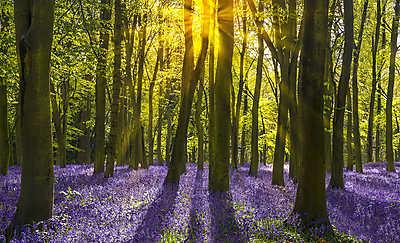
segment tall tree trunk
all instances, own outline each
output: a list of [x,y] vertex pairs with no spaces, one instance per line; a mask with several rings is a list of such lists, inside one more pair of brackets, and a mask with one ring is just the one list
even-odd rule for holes
[[[154,158],[154,148],[153,127],[153,96],[154,88],[157,77],[158,70],[160,69],[161,64],[163,61],[163,41],[161,40],[158,47],[157,56],[152,79],[150,83],[149,94],[149,112],[148,133],[148,148],[149,146],[148,163],[149,165],[153,165]],[[161,36],[160,34],[160,38],[164,38]]]
[[51,133],[50,97],[49,82],[50,58],[54,17],[54,1],[50,1],[40,0],[31,2],[19,0],[14,2],[17,49],[20,67],[21,109],[21,126],[23,158],[22,164],[21,185],[21,190],[16,212],[13,220],[7,231],[7,235],[11,237],[15,228],[23,225],[48,219],[52,216],[53,202],[53,189],[54,177],[51,148],[52,148]]
[[209,99],[208,130],[208,148],[209,178],[209,188],[211,183],[211,180],[214,176],[213,171],[214,173],[215,159],[215,74],[214,70],[215,66],[215,40],[216,18],[216,0],[212,0],[210,7],[211,12],[210,15],[210,39],[209,66],[209,80],[208,87]]
[[134,102],[133,130],[133,165],[130,166],[135,169],[139,168],[139,163],[142,167],[147,168],[147,164],[144,157],[142,140],[143,141],[141,128],[142,126],[141,122],[142,96],[142,91],[144,71],[145,57],[145,51],[147,36],[147,16],[145,13],[140,19],[139,24],[140,28],[139,32],[138,69],[138,74],[136,82],[137,84],[136,99]]
[[[203,105],[202,105],[204,86],[203,88],[204,79],[204,75],[202,75],[198,87],[196,106],[195,113],[195,123],[197,136],[198,140],[197,149],[197,167],[201,170],[203,169],[204,165],[204,135],[203,126],[202,122],[201,117],[203,110]],[[193,160],[195,159],[194,157]]]
[[274,0],[272,3],[274,11],[273,20],[273,27],[275,31],[275,44],[280,54],[280,58],[277,60],[280,64],[281,78],[279,85],[279,95],[278,112],[277,129],[275,143],[273,163],[272,182],[273,185],[278,185],[283,186],[284,184],[283,170],[284,170],[285,155],[286,139],[288,128],[289,95],[289,76],[290,54],[287,38],[288,32],[288,25],[279,13],[282,11],[286,11],[286,7],[283,1]]
[[395,66],[397,50],[398,50],[397,44],[399,24],[400,12],[400,0],[396,0],[394,8],[395,10],[395,14],[393,18],[391,37],[391,52],[390,57],[389,76],[387,93],[386,108],[386,153],[387,167],[387,171],[395,171],[394,163],[393,146],[393,134],[392,113],[392,109],[393,91],[395,79]]
[[96,107],[95,130],[95,158],[94,173],[99,173],[104,172],[105,152],[105,109],[106,101],[105,97],[106,87],[107,77],[106,79],[107,60],[107,56],[109,44],[109,34],[107,24],[111,18],[111,0],[101,0],[101,10],[100,17],[101,21],[100,40],[99,53],[97,62],[96,79]]
[[122,11],[121,0],[115,0],[115,11],[114,16],[115,20],[114,25],[114,59],[113,82],[113,90],[111,108],[111,120],[110,137],[110,141],[108,145],[108,153],[106,166],[105,177],[113,176],[114,172],[114,165],[116,161],[119,157],[120,147],[120,124],[119,117],[120,105],[121,81],[121,56],[122,26]]
[[190,116],[192,108],[193,98],[197,83],[200,78],[203,71],[208,48],[209,36],[209,27],[210,23],[209,14],[209,6],[207,0],[203,0],[202,26],[201,37],[202,37],[200,53],[197,60],[195,69],[194,66],[193,39],[192,32],[192,0],[185,0],[185,8],[184,12],[185,26],[185,53],[183,69],[183,81],[181,89],[181,94],[182,94],[177,128],[173,144],[171,159],[171,163],[167,175],[167,181],[174,183],[178,182],[181,174],[185,171],[185,154],[184,152],[187,141],[187,134]]
[[[247,128],[245,122],[242,126],[241,143],[240,160],[240,164],[243,165],[246,161],[247,160],[246,155],[246,142],[247,144],[246,138]],[[246,116],[248,111],[248,98],[247,91],[244,95],[243,110],[243,116]]]
[[349,89],[349,82],[351,69],[351,65],[353,49],[354,35],[353,20],[354,16],[353,11],[353,0],[344,0],[344,13],[345,35],[344,49],[341,74],[338,87],[338,90],[335,102],[333,130],[333,151],[332,159],[333,157],[331,168],[332,174],[330,182],[330,186],[334,188],[344,188],[343,171],[344,162],[343,153],[343,149],[344,143],[343,139],[344,117],[346,101],[346,95]]
[[381,0],[377,0],[376,24],[375,29],[372,46],[372,87],[370,99],[369,110],[368,124],[367,143],[367,161],[372,163],[373,159],[373,139],[374,117],[375,101],[377,81],[377,56],[379,40],[381,23],[382,16],[381,5]]
[[78,140],[78,147],[80,150],[78,153],[77,157],[77,161],[80,163],[86,163],[84,164],[90,163],[90,153],[91,155],[90,146],[90,130],[88,124],[89,119],[90,121],[91,109],[91,105],[90,96],[88,96],[87,100],[84,102],[87,104],[85,104],[80,112],[80,129],[82,133],[79,137]]
[[218,50],[218,59],[216,71],[215,96],[215,156],[214,171],[210,180],[210,189],[214,191],[229,191],[229,153],[230,133],[228,128],[231,123],[230,119],[231,115],[230,108],[230,98],[232,75],[233,38],[234,34],[233,27],[233,0],[220,0],[218,3],[218,10],[217,14],[218,22],[219,43],[220,47]]
[[346,141],[347,161],[347,169],[351,171],[353,170],[354,164],[353,144],[353,126],[352,109],[351,88],[348,89],[347,102],[347,118],[346,137]]
[[[290,50],[289,81],[289,95],[290,133],[290,156],[289,173],[289,177],[296,181],[298,176],[299,156],[298,129],[298,119],[297,108],[298,104],[297,99],[297,71],[300,42],[296,41],[297,29],[297,21],[296,14],[297,8],[295,0],[290,0],[288,6],[289,11],[288,20],[288,38]],[[301,38],[301,33],[302,29],[301,28],[297,38],[299,39]]]
[[0,174],[5,176],[8,172],[8,169],[10,158],[9,135],[8,130],[8,114],[7,116],[8,111],[7,92],[7,88],[6,81],[2,78],[0,76]]
[[295,205],[293,214],[299,216],[300,223],[308,228],[321,225],[328,226],[323,228],[331,233],[331,228],[327,212],[325,189],[324,137],[323,110],[323,86],[325,62],[327,51],[327,42],[328,30],[327,26],[328,18],[328,0],[317,1],[311,0],[305,0],[304,9],[304,33],[301,62],[302,68],[299,101],[300,120],[302,152],[301,163],[298,186]]
[[[258,138],[259,134],[258,119],[259,108],[259,104],[261,89],[262,75],[262,71],[264,55],[264,43],[262,37],[261,29],[262,28],[258,27],[258,59],[257,66],[256,81],[254,95],[252,110],[252,126],[251,149],[251,164],[249,172],[251,176],[257,177],[258,173],[259,161]],[[264,8],[262,1],[259,1],[259,7],[258,12],[262,12]]]
[[242,102],[244,83],[244,66],[245,58],[247,47],[247,7],[246,0],[243,0],[242,3],[243,12],[242,23],[243,38],[241,52],[240,50],[239,84],[238,94],[236,104],[234,111],[235,113],[233,121],[232,138],[232,161],[235,168],[237,168],[238,162],[238,147],[239,139],[238,141],[239,127],[240,113],[240,109]]
[[[380,137],[381,131],[381,130],[379,122],[377,122],[376,125],[375,147],[375,161],[378,162],[380,161],[380,150],[381,144],[380,146],[381,139],[381,135]],[[379,117],[382,109],[381,93],[382,89],[381,84],[381,72],[379,72],[378,77],[378,84],[377,103],[377,107],[376,116]]]
[[363,36],[368,9],[369,0],[365,0],[360,27],[358,35],[358,39],[356,47],[354,51],[353,68],[352,84],[353,98],[353,120],[354,142],[354,158],[356,166],[356,171],[360,173],[363,171],[362,164],[361,148],[360,129],[358,99],[358,76],[359,58],[362,45]]

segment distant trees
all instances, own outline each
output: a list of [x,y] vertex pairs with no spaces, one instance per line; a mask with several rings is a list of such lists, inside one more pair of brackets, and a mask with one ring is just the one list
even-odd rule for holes
[[53,185],[54,181],[52,157],[51,149],[52,145],[50,119],[50,96],[49,81],[50,53],[52,44],[54,11],[54,1],[38,1],[30,2],[19,0],[15,2],[15,21],[18,56],[20,67],[19,72],[20,78],[21,110],[20,117],[21,121],[22,147],[23,158],[22,165],[21,191],[14,219],[8,230],[9,234],[13,233],[14,228],[26,224],[43,220],[52,216],[53,198]]

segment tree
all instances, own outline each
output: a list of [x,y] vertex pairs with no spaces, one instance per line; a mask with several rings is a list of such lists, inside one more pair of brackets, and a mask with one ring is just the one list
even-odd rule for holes
[[[250,175],[256,177],[258,174],[259,160],[258,139],[259,135],[258,130],[259,129],[258,124],[259,102],[261,89],[262,75],[262,71],[264,55],[264,44],[260,27],[258,27],[258,55],[257,68],[256,81],[254,95],[252,110],[252,127],[251,150],[251,164],[249,172]],[[262,1],[259,1],[259,12],[262,12],[264,8]]]
[[344,16],[345,38],[342,69],[340,77],[337,95],[335,101],[335,105],[333,129],[333,154],[332,159],[332,175],[330,183],[330,186],[334,188],[344,188],[343,173],[343,167],[344,163],[343,154],[343,138],[344,116],[346,100],[346,95],[348,91],[351,68],[351,64],[353,52],[354,33],[353,22],[354,17],[353,10],[353,0],[344,0]]
[[323,98],[323,83],[324,77],[325,61],[327,50],[328,0],[323,0],[319,1],[305,0],[304,5],[304,30],[303,45],[301,53],[301,62],[302,68],[299,98],[300,124],[302,131],[300,140],[302,145],[301,164],[299,178],[299,182],[293,214],[297,215],[302,225],[307,227],[311,227],[322,225],[326,226],[326,230],[331,230],[327,210],[325,192],[325,174],[324,151]]
[[192,106],[194,93],[198,82],[200,79],[204,69],[204,65],[207,54],[209,38],[210,15],[208,14],[209,10],[208,1],[204,0],[203,5],[201,40],[201,48],[200,53],[197,59],[196,65],[194,68],[193,38],[192,31],[192,4],[193,4],[192,0],[185,0],[184,20],[185,24],[185,50],[183,66],[183,80],[181,90],[181,101],[179,113],[178,124],[172,150],[171,160],[172,162],[169,167],[167,178],[167,182],[178,182],[181,174],[185,171],[185,155],[187,140],[187,133]]
[[111,11],[110,0],[101,0],[101,9],[100,18],[102,22],[100,33],[100,43],[99,54],[97,59],[96,82],[96,106],[95,129],[95,158],[94,173],[99,173],[104,172],[105,152],[105,109],[106,101],[105,97],[106,89],[106,80],[107,57],[109,42],[109,35],[108,28],[107,24],[111,17]]
[[32,2],[19,0],[14,3],[15,10],[16,42],[18,52],[21,96],[21,131],[23,135],[22,144],[23,153],[21,183],[21,190],[16,212],[13,220],[7,231],[9,237],[12,236],[14,229],[19,226],[47,219],[52,216],[53,200],[53,189],[54,177],[51,150],[52,146],[51,137],[50,104],[49,76],[50,62],[50,53],[52,44],[54,15],[54,1],[48,1],[40,0]]
[[6,81],[1,78],[0,83],[0,174],[5,175],[8,173],[8,168],[10,157],[9,158],[10,153],[9,142],[8,121],[8,117],[7,115],[8,111],[7,92],[7,88]]
[[393,19],[392,26],[390,50],[391,50],[390,55],[389,78],[388,82],[386,108],[386,153],[387,167],[387,171],[395,171],[394,163],[393,144],[393,135],[392,112],[393,114],[392,108],[393,92],[395,77],[395,66],[397,50],[398,50],[397,44],[399,24],[400,12],[400,0],[396,0],[394,5],[395,13]]
[[359,96],[358,85],[358,78],[359,58],[362,45],[364,29],[367,16],[368,6],[369,0],[365,0],[362,15],[359,33],[358,34],[357,43],[355,47],[353,61],[353,65],[352,88],[353,100],[352,104],[353,120],[354,144],[354,158],[356,166],[356,171],[362,174],[362,164],[361,149],[360,130],[359,111],[358,100]]
[[372,87],[370,99],[369,112],[368,123],[367,146],[367,161],[372,163],[373,159],[373,138],[374,118],[375,100],[377,84],[377,56],[379,40],[381,24],[382,17],[381,0],[376,0],[376,20],[375,31],[373,39],[372,48]]
[[111,120],[110,137],[110,141],[108,145],[108,153],[106,166],[105,177],[113,176],[114,172],[114,165],[118,157],[119,148],[120,144],[120,123],[119,119],[120,103],[121,81],[121,56],[122,26],[122,8],[120,0],[115,0],[115,8],[114,37],[114,59],[113,82],[113,91],[111,109]]
[[229,128],[231,123],[230,118],[231,116],[230,111],[231,109],[230,100],[232,73],[233,39],[233,0],[220,0],[218,3],[218,9],[217,13],[218,25],[219,41],[218,58],[216,71],[215,96],[215,160],[213,164],[213,172],[210,179],[210,189],[214,191],[229,191],[229,150],[230,135]]

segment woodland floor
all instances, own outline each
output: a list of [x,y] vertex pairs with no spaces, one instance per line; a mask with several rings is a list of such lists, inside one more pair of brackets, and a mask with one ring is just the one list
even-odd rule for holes
[[[285,175],[286,187],[275,187],[270,185],[272,166],[261,166],[259,178],[248,177],[248,164],[231,174],[231,189],[229,194],[210,194],[207,189],[208,185],[208,170],[198,171],[195,165],[189,164],[179,186],[165,186],[163,182],[167,172],[167,166],[152,166],[147,170],[130,171],[127,167],[117,167],[114,178],[105,179],[100,175],[93,176],[93,168],[89,165],[70,165],[65,168],[55,167],[56,176],[54,218],[25,228],[21,236],[26,241],[55,241],[59,242],[72,241],[101,241],[105,242],[116,241],[149,242],[216,241],[240,242],[245,241],[298,241],[303,239],[302,235],[284,225],[283,221],[288,215],[293,207],[296,186]],[[341,191],[328,190],[327,197],[330,220],[341,237],[352,236],[344,239],[355,239],[376,242],[400,242],[400,163],[396,163],[397,173],[387,173],[383,163],[365,165],[364,174],[345,171],[345,190]],[[19,192],[20,176],[20,169],[11,166],[9,176],[0,176],[0,243],[2,239],[2,233],[14,213]]]

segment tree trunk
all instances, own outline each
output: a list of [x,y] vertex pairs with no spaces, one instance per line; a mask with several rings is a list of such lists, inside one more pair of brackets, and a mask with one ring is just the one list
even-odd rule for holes
[[347,170],[352,171],[354,166],[353,143],[353,138],[352,133],[353,135],[352,109],[351,88],[348,89],[347,102],[347,119],[346,136],[346,140],[347,160]]
[[395,79],[395,70],[396,54],[398,49],[397,44],[399,24],[400,12],[400,0],[396,0],[394,8],[395,10],[395,14],[393,18],[391,38],[391,52],[390,57],[389,76],[387,93],[386,108],[386,149],[387,171],[395,171],[394,163],[393,146],[393,138],[392,109],[393,91]]
[[293,214],[299,217],[301,225],[311,228],[322,225],[327,226],[324,229],[330,233],[332,232],[327,212],[325,189],[324,137],[323,108],[323,87],[325,59],[327,52],[327,42],[328,30],[327,26],[328,18],[328,0],[317,1],[311,0],[305,0],[304,11],[304,33],[301,62],[302,68],[299,101],[300,120],[302,152],[301,155],[301,163],[296,200]]
[[[203,98],[203,90],[204,92],[203,84],[204,80],[204,76],[203,74],[200,80],[198,87],[196,106],[195,113],[195,123],[197,136],[198,140],[197,149],[197,167],[201,170],[203,169],[204,165],[204,138],[203,134],[204,134],[202,122],[201,117],[203,110],[202,102]],[[194,157],[193,160],[195,159]]]
[[114,173],[114,165],[116,161],[119,157],[120,147],[120,123],[119,118],[120,104],[121,82],[121,56],[122,26],[122,11],[121,0],[115,0],[115,10],[114,37],[114,59],[113,82],[113,94],[111,106],[111,120],[110,137],[110,141],[108,147],[108,153],[106,166],[105,177],[112,177]]
[[[298,133],[299,135],[298,126],[298,119],[297,108],[298,104],[297,99],[297,75],[298,57],[299,53],[296,49],[299,45],[298,41],[296,41],[297,29],[297,21],[296,14],[297,8],[295,0],[290,0],[288,6],[289,10],[288,23],[288,37],[291,54],[290,56],[289,75],[289,95],[290,133],[290,156],[289,173],[289,177],[296,181],[298,176],[299,156],[299,152]],[[297,38],[301,39],[301,28]]]
[[8,113],[7,90],[7,86],[5,80],[1,78],[0,83],[0,174],[5,176],[8,172],[8,169],[10,158],[9,135],[8,132],[8,117],[7,113]]
[[23,134],[22,143],[23,156],[21,182],[21,190],[16,212],[13,221],[7,230],[7,235],[10,237],[16,227],[47,219],[52,216],[53,202],[53,189],[54,177],[51,148],[52,148],[51,133],[50,97],[49,82],[50,58],[54,17],[54,1],[48,1],[40,0],[31,2],[19,0],[15,2],[15,19],[17,48],[20,65],[21,103],[21,134]]
[[234,34],[233,27],[233,0],[220,0],[218,3],[218,10],[217,14],[218,18],[218,26],[219,40],[218,59],[216,71],[215,96],[215,156],[214,171],[210,180],[210,189],[214,191],[229,191],[229,157],[230,130],[225,128],[229,128],[231,123],[230,119],[231,115],[230,108],[230,98],[232,74],[233,38]]
[[[155,65],[152,79],[150,83],[149,94],[149,111],[148,132],[148,146],[149,150],[148,159],[148,165],[153,165],[154,159],[154,148],[153,127],[153,95],[155,83],[157,78],[157,74],[160,66],[163,61],[163,41],[160,41],[157,53],[156,63]],[[160,37],[162,38],[161,34]]]
[[373,159],[373,138],[374,118],[375,98],[376,94],[377,78],[377,56],[379,40],[380,31],[382,15],[381,8],[381,0],[377,0],[377,13],[375,31],[373,39],[372,48],[372,87],[370,99],[369,110],[368,124],[367,143],[367,161],[372,163]]
[[95,160],[94,173],[99,173],[104,172],[105,152],[105,109],[106,101],[105,97],[106,87],[107,77],[106,79],[107,67],[107,56],[109,44],[109,34],[107,24],[111,18],[111,0],[101,0],[101,10],[100,17],[102,25],[100,32],[100,45],[98,58],[97,62],[96,81],[96,107],[95,130]]
[[343,62],[335,104],[333,128],[333,150],[331,170],[332,174],[330,182],[330,186],[334,188],[344,188],[343,173],[344,162],[343,153],[343,149],[344,143],[343,139],[344,117],[346,101],[346,95],[349,89],[349,82],[351,69],[351,65],[353,49],[354,35],[353,20],[354,16],[353,11],[353,0],[344,0],[344,14],[345,34],[345,38],[343,58]]
[[192,0],[185,0],[185,9],[184,13],[185,25],[185,52],[183,70],[183,81],[181,89],[181,95],[182,95],[179,113],[178,124],[173,144],[171,159],[171,163],[168,172],[166,180],[169,182],[175,183],[179,181],[180,176],[185,170],[185,145],[187,142],[187,134],[190,116],[192,108],[193,98],[197,83],[200,78],[203,71],[208,48],[209,36],[209,6],[207,0],[203,0],[202,28],[201,35],[202,39],[201,46],[201,50],[197,60],[196,67],[194,68],[193,38],[192,33]]
[[[251,149],[251,164],[249,172],[251,176],[257,177],[258,173],[259,161],[258,138],[259,135],[258,128],[259,130],[258,123],[259,103],[261,90],[262,75],[262,71],[264,55],[264,44],[260,27],[258,27],[258,59],[257,66],[256,81],[254,95],[252,110],[252,126]],[[264,8],[262,1],[259,1],[259,12],[262,12]]]
[[209,85],[208,90],[209,95],[209,99],[208,130],[208,149],[209,177],[209,187],[210,189],[211,180],[214,176],[213,171],[214,173],[215,157],[215,74],[214,70],[215,66],[215,39],[216,17],[216,0],[212,0],[210,7],[211,12],[210,17],[210,37],[209,68]]
[[358,101],[358,75],[359,59],[362,43],[365,24],[367,16],[368,6],[369,0],[365,0],[364,5],[358,38],[358,42],[354,52],[353,69],[352,85],[353,95],[353,120],[354,142],[354,158],[356,166],[356,171],[360,173],[363,171],[362,164],[361,148],[360,129]]
[[139,163],[142,167],[147,168],[147,164],[144,157],[142,139],[143,141],[141,129],[142,125],[141,123],[142,95],[142,91],[144,71],[145,57],[145,52],[147,33],[147,16],[145,13],[140,19],[139,24],[140,28],[139,32],[138,69],[137,84],[136,99],[134,102],[133,128],[133,165],[130,166],[135,170],[139,167]]
[[[246,161],[247,160],[246,155],[246,142],[247,144],[246,137],[247,130],[245,122],[242,126],[241,143],[240,160],[240,164],[243,165]],[[244,94],[243,110],[243,114],[244,118],[247,114],[248,110],[248,97],[247,93]]]
[[80,129],[82,133],[83,134],[79,136],[78,143],[78,147],[81,151],[78,152],[77,161],[80,163],[86,163],[84,164],[90,163],[90,153],[91,155],[90,146],[90,130],[88,124],[87,124],[90,119],[91,111],[91,107],[90,96],[87,97],[86,104],[85,104],[80,112]]

